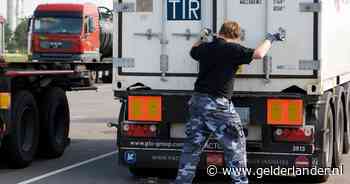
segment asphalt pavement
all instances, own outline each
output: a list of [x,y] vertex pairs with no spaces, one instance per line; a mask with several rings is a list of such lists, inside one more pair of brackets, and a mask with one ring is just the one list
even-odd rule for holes
[[[131,176],[125,167],[118,165],[116,147],[116,130],[106,127],[106,124],[117,119],[120,106],[119,102],[114,99],[111,85],[100,85],[98,92],[94,91],[72,92],[68,94],[70,104],[71,118],[71,125],[70,136],[72,140],[70,146],[62,158],[51,160],[37,159],[30,167],[18,170],[10,170],[4,164],[0,162],[0,184],[102,184],[128,184],[149,182],[165,184],[169,183],[171,179],[137,178]],[[346,156],[344,160],[344,175],[340,176],[332,176],[326,184],[350,184],[350,156]],[[280,178],[266,181],[256,181],[253,183],[288,183],[303,184],[292,178]],[[229,183],[228,181],[217,178],[213,179],[204,178],[196,181],[196,183]]]

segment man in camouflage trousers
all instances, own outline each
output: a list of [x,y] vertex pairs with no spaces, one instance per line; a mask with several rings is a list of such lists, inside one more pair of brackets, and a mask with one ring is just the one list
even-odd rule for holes
[[[187,138],[185,142],[179,165],[179,169],[175,184],[191,184],[195,176],[196,169],[203,151],[208,141],[209,137],[213,137],[221,144],[224,149],[224,156],[226,167],[234,169],[239,168],[247,168],[246,140],[240,118],[236,111],[232,102],[234,75],[237,71],[240,65],[249,64],[255,59],[262,59],[267,53],[271,47],[273,42],[278,40],[281,41],[284,39],[282,33],[268,34],[266,40],[256,49],[247,48],[240,45],[240,38],[241,30],[238,22],[228,21],[222,25],[219,35],[210,42],[205,43],[202,41],[195,43],[191,51],[191,57],[200,62],[200,71],[195,86],[195,93],[189,102],[190,119],[186,125],[186,132]],[[248,184],[248,179],[243,171],[232,175],[231,176],[233,184]],[[204,30],[201,34],[201,40],[207,40],[210,30]]]

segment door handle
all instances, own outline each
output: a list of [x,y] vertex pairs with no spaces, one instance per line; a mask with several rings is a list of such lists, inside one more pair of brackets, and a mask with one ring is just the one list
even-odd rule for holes
[[158,33],[153,33],[152,29],[147,29],[145,33],[134,33],[135,36],[142,36],[147,37],[148,40],[150,40],[154,37],[155,37],[159,38],[160,36],[160,34]]
[[199,34],[195,33],[192,33],[190,29],[186,29],[184,33],[173,33],[174,36],[179,36],[186,37],[186,40],[190,40],[192,36],[193,37],[199,37]]

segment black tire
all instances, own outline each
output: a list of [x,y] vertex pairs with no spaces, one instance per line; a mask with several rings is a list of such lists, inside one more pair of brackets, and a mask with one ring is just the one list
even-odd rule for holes
[[102,81],[104,84],[108,84],[112,83],[112,76],[110,75],[106,76],[104,76],[102,77]]
[[[325,130],[325,134],[318,134],[317,139],[318,140],[320,140],[321,147],[322,149],[322,153],[319,158],[320,160],[320,167],[323,168],[330,168],[332,167],[333,155],[333,147],[334,132],[333,128],[334,124],[334,113],[332,107],[332,93],[328,92],[323,95],[322,101],[327,102],[321,105],[318,115],[319,119],[319,123],[316,124],[316,129],[321,130]],[[329,176],[330,175],[320,175],[316,176],[312,175],[307,175],[309,176],[302,176],[303,179],[310,182],[324,182],[328,180]]]
[[107,76],[106,71],[103,72],[102,81],[104,84],[109,84],[113,82],[113,71],[112,70],[108,70],[108,74]]
[[89,74],[89,85],[93,85],[97,83],[98,83],[98,71],[90,71]]
[[40,151],[39,155],[46,158],[57,158],[63,155],[64,152],[69,143],[69,134],[70,118],[69,107],[67,97],[64,91],[60,88],[55,87],[51,88],[44,92],[42,100],[40,106],[40,119],[41,125],[40,145]]
[[343,152],[344,132],[344,126],[345,118],[344,105],[342,99],[343,92],[343,88],[341,87],[337,89],[335,103],[335,113],[334,132],[334,138],[333,151],[334,149],[333,158],[333,167],[337,168],[341,166],[343,157]]
[[38,110],[35,99],[31,93],[27,91],[21,91],[16,93],[12,99],[12,105],[11,124],[12,122],[11,133],[5,137],[4,144],[4,149],[6,160],[10,168],[18,169],[19,168],[23,168],[29,166],[33,160],[36,154],[38,146],[39,136],[39,125]]
[[349,153],[350,149],[350,85],[349,83],[344,86],[344,88],[346,93],[344,101],[345,107],[345,114],[346,120],[344,126],[344,138],[343,153],[345,154]]

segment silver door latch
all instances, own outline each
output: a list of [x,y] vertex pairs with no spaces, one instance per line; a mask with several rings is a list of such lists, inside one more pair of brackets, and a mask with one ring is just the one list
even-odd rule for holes
[[322,7],[321,3],[307,3],[303,2],[305,3],[300,3],[299,6],[300,12],[321,12]]
[[135,12],[136,11],[136,7],[135,3],[115,3],[114,6],[114,12],[119,13],[131,12]]
[[263,70],[265,75],[265,79],[266,83],[269,83],[271,81],[272,65],[272,57],[270,56],[265,56],[263,59]]
[[192,36],[193,37],[199,37],[199,34],[193,33],[192,33],[190,29],[186,29],[185,32],[186,33],[173,33],[174,36],[179,36],[186,37],[186,40],[190,40]]
[[156,38],[160,37],[160,34],[158,33],[153,33],[152,29],[147,29],[145,33],[134,33],[135,36],[143,36],[147,37],[148,40],[150,40],[154,37],[158,37]]

